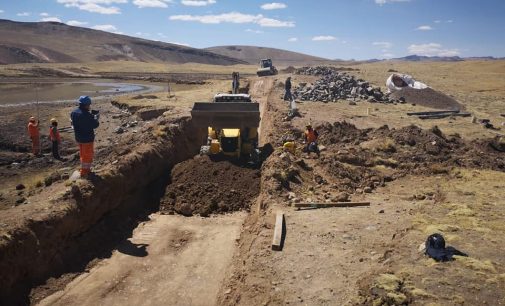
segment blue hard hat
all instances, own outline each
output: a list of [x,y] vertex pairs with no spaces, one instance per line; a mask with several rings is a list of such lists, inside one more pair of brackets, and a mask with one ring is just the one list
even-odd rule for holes
[[84,105],[82,106],[89,105],[91,104],[91,98],[88,96],[81,96],[80,98],[79,96],[78,102],[79,100],[79,105]]

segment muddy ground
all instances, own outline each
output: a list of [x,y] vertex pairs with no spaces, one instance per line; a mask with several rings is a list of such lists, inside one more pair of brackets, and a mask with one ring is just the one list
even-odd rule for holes
[[[55,303],[65,304],[70,300],[89,305],[103,302],[129,304],[140,301],[150,304],[177,302],[185,304],[254,305],[454,305],[503,305],[505,301],[505,269],[503,227],[504,153],[500,150],[502,142],[489,133],[482,133],[479,126],[447,120],[420,127],[401,116],[405,110],[420,110],[419,105],[380,105],[364,102],[352,107],[347,101],[331,104],[314,102],[299,104],[302,118],[286,119],[287,105],[281,100],[284,76],[250,79],[250,92],[261,108],[260,144],[271,144],[274,151],[259,170],[195,155],[206,131],[195,131],[187,119],[178,119],[187,114],[191,100],[209,97],[218,85],[227,88],[228,83],[215,83],[180,95],[177,100],[156,94],[152,97],[119,101],[124,107],[174,107],[156,119],[145,121],[134,134],[132,128],[117,137],[116,146],[103,146],[99,152],[98,181],[58,182],[27,197],[27,203],[1,211],[1,240],[2,298],[16,296],[18,304]],[[471,255],[448,263],[437,263],[425,256],[420,248],[428,234],[442,232],[449,244]],[[320,158],[301,153],[301,130],[310,121],[321,134],[322,153]],[[285,211],[286,237],[282,252],[271,251],[271,244],[275,212]],[[323,203],[349,201],[370,201],[370,207],[294,210],[293,203]],[[285,140],[294,140],[299,148],[294,154],[282,150]],[[221,215],[231,210],[246,210],[247,216]],[[192,217],[163,216],[159,211],[181,213]],[[307,81],[305,76],[294,76],[293,82]],[[209,266],[200,258],[218,260]],[[199,288],[198,294],[188,294],[188,288]],[[208,277],[217,269],[220,278]],[[234,233],[223,237],[221,230]],[[366,115],[366,108],[372,108],[372,114]]]

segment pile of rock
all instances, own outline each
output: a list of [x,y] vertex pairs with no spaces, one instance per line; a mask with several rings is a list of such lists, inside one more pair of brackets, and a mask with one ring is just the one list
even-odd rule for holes
[[383,93],[379,87],[370,86],[369,82],[363,80],[339,71],[332,67],[327,67],[319,66],[317,67],[305,67],[298,69],[296,73],[302,75],[307,75],[322,76],[313,84],[302,83],[295,89],[293,94],[295,98],[304,101],[335,102],[340,99],[362,99],[371,102],[392,103],[397,101],[390,99],[387,95]]

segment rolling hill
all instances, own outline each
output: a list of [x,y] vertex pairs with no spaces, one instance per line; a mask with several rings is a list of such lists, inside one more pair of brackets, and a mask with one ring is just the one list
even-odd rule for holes
[[18,22],[6,20],[0,20],[0,64],[27,63],[42,63],[47,62],[62,63],[89,62],[115,60],[122,60],[152,62],[163,62],[175,64],[192,62],[194,63],[223,65],[244,64],[245,62],[235,58],[210,52],[206,50],[192,48],[174,44],[148,40],[86,28],[70,26],[62,23],[52,22]]
[[205,50],[215,53],[239,59],[252,64],[257,64],[261,58],[271,58],[275,66],[304,65],[313,65],[331,63],[332,61],[328,59],[313,56],[295,52],[273,48],[249,46],[217,46],[215,47],[206,48]]

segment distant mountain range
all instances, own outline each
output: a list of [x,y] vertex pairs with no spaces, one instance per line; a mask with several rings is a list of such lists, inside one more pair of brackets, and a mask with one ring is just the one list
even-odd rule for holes
[[0,20],[0,64],[26,63],[63,62],[69,63],[78,62],[88,62],[118,60],[150,62],[183,63],[191,62],[196,63],[222,65],[247,64],[247,62],[234,58],[214,53],[201,49],[192,48],[174,44],[148,40],[81,27],[76,27],[56,22],[18,22],[6,20]]
[[469,60],[501,60],[505,59],[505,58],[498,58],[490,56],[478,57],[464,57],[464,58],[457,56],[446,57],[434,56],[426,56],[412,55],[411,55],[403,57],[390,59],[392,60],[401,61],[407,61],[418,62],[429,61],[434,62],[432,61],[439,62],[455,62]]
[[[0,64],[31,63],[74,63],[119,60],[130,61],[176,63],[195,63],[221,65],[248,64],[257,64],[261,58],[271,58],[276,66],[289,66],[342,64],[356,62],[375,62],[384,60],[374,59],[362,61],[355,61],[333,60],[285,50],[265,47],[232,45],[212,47],[203,49],[192,48],[176,44],[149,40],[87,28],[71,26],[56,22],[20,22],[0,19]],[[414,55],[410,55],[405,57],[389,59],[393,61],[401,61],[422,62],[427,61],[454,62],[468,60],[497,60],[505,58],[485,57],[476,57],[462,58],[457,56],[451,57],[433,57]]]

